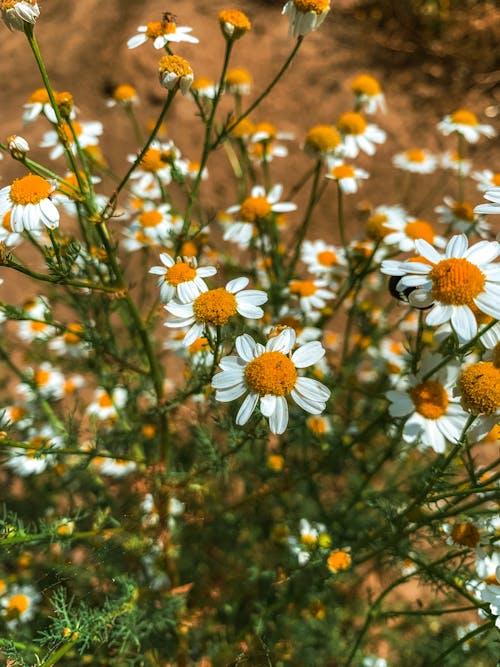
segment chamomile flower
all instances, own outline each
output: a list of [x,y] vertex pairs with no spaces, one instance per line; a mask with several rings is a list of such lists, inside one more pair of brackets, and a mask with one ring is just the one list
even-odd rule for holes
[[26,439],[27,449],[13,448],[10,452],[10,456],[7,462],[7,466],[19,475],[25,477],[42,473],[49,467],[53,466],[56,461],[56,456],[51,452],[63,446],[62,438],[56,434],[50,426],[43,426],[42,428],[30,430]]
[[214,82],[210,79],[205,77],[195,77],[192,84],[191,89],[194,94],[201,98],[209,100],[213,100],[217,93],[217,87]]
[[384,243],[391,245],[397,245],[400,251],[405,252],[413,251],[416,249],[415,242],[416,239],[423,239],[439,248],[444,248],[446,245],[446,238],[436,235],[431,224],[426,221],[409,217],[404,220],[395,220],[384,222],[384,226],[391,231],[384,237]]
[[488,584],[481,592],[481,599],[489,604],[491,615],[496,616],[495,625],[500,631],[500,567],[498,567],[496,571],[496,583]]
[[335,298],[335,293],[327,289],[328,281],[321,279],[315,280],[292,280],[289,284],[288,289],[291,295],[299,299],[300,306],[304,313],[309,316],[313,315],[317,311],[326,307],[327,301]]
[[476,143],[479,139],[481,135],[490,138],[496,137],[496,133],[494,129],[491,125],[484,124],[480,124],[477,117],[474,113],[464,109],[460,109],[447,116],[438,124],[438,128],[443,135],[447,136],[454,132],[460,134],[469,143]]
[[471,175],[473,179],[477,181],[477,186],[479,190],[483,192],[495,188],[500,188],[500,172],[494,172],[488,169],[485,169],[481,171],[474,171]]
[[36,340],[46,340],[53,337],[56,333],[56,329],[48,323],[37,319],[31,319],[27,320],[23,320],[18,323],[17,332],[20,339],[26,342],[32,342]]
[[122,107],[129,108],[138,103],[138,97],[136,89],[129,84],[120,84],[113,89],[112,96],[105,104],[109,107],[113,107],[117,106]]
[[288,407],[287,398],[290,397],[297,405],[310,414],[319,414],[324,411],[331,392],[326,386],[314,379],[299,376],[298,370],[316,364],[326,353],[319,341],[310,341],[290,354],[296,342],[296,335],[293,329],[286,328],[277,335],[270,337],[265,346],[255,342],[251,336],[244,334],[236,338],[236,348],[237,356],[229,356],[222,358],[219,364],[222,372],[214,376],[211,386],[216,389],[216,400],[223,402],[230,402],[247,393],[236,417],[236,424],[241,425],[246,424],[258,403],[263,416],[269,419],[269,425],[271,432],[278,435],[284,432],[288,423]]
[[474,305],[479,310],[496,319],[500,319],[500,274],[499,265],[492,262],[500,255],[500,243],[496,242],[481,241],[468,248],[468,241],[466,235],[458,235],[451,238],[444,252],[440,253],[424,240],[418,238],[415,242],[416,249],[423,260],[402,262],[387,260],[382,263],[382,273],[401,276],[396,289],[403,290],[409,287],[429,293],[434,301],[434,305],[426,317],[426,323],[431,326],[438,326],[449,320],[461,343],[468,342],[477,334],[477,321],[473,311]]
[[247,32],[251,29],[251,23],[247,16],[242,11],[235,9],[221,10],[218,17],[221,29],[225,38],[230,41],[239,39]]
[[260,306],[268,300],[267,294],[260,290],[246,290],[249,280],[245,277],[240,277],[228,282],[225,288],[208,289],[201,281],[197,284],[201,293],[190,302],[184,303],[174,298],[164,308],[176,318],[165,322],[166,327],[190,327],[184,338],[184,344],[188,346],[203,335],[206,326],[211,332],[215,332],[215,327],[225,326],[234,315],[239,314],[243,317],[251,319],[260,319],[264,313]]
[[76,358],[86,355],[89,350],[89,343],[84,340],[84,329],[83,325],[77,322],[66,324],[66,329],[63,334],[54,338],[49,342],[48,347],[57,354],[61,356],[66,355]]
[[439,364],[441,358],[436,355],[425,357],[421,372],[416,376],[409,376],[409,387],[406,391],[398,390],[389,390],[386,395],[390,402],[389,412],[392,417],[405,419],[402,435],[404,441],[410,444],[419,443],[424,447],[430,447],[438,453],[444,453],[447,442],[457,443],[468,420],[468,415],[460,406],[459,399],[454,396],[452,390],[455,384],[459,369],[458,364],[449,363],[425,380],[423,379],[431,369]]
[[319,523],[311,523],[306,519],[302,518],[299,523],[299,539],[293,536],[287,540],[289,546],[291,550],[297,557],[299,565],[305,565],[310,559],[313,552],[320,548],[329,548],[331,544],[331,539],[327,532],[325,524]]
[[20,383],[17,388],[20,393],[28,400],[36,398],[38,394],[44,398],[52,400],[61,400],[64,396],[65,377],[58,369],[54,368],[50,362],[44,362],[36,369],[31,371],[31,384],[27,383]]
[[492,187],[494,188],[487,189],[484,193],[484,198],[492,203],[481,204],[475,207],[474,210],[475,213],[484,214],[500,214],[500,187]]
[[172,216],[170,212],[170,205],[167,203],[156,205],[147,201],[140,213],[136,216],[129,227],[129,232],[134,232],[140,230],[144,236],[149,238],[153,244],[158,244],[169,245],[170,241],[170,235],[175,232],[175,227],[172,221]]
[[483,439],[499,421],[500,415],[500,368],[492,361],[480,361],[468,365],[463,369],[458,379],[454,394],[460,399],[462,407],[470,414],[475,415],[476,419],[472,426],[472,436],[477,440]]
[[347,265],[347,261],[344,249],[335,247],[334,245],[330,245],[319,239],[315,241],[304,240],[301,250],[301,259],[307,266],[308,271],[316,275],[331,276],[345,275]]
[[308,130],[304,142],[304,150],[307,154],[311,155],[317,159],[323,159],[333,157],[339,149],[341,142],[339,134],[335,128],[329,125],[315,125]]
[[[54,160],[60,157],[64,154],[64,147],[60,139],[60,133],[64,133],[70,150],[76,155],[77,149],[73,134],[67,122],[63,120],[63,124],[56,130],[50,130],[43,135],[42,140],[39,145],[43,148],[52,148],[48,156]],[[85,122],[80,122],[73,120],[71,124],[79,143],[82,148],[99,145],[99,138],[103,132],[103,124],[97,121]]]
[[386,133],[376,125],[367,123],[363,116],[359,113],[355,112],[346,112],[337,120],[337,128],[343,139],[343,154],[349,158],[356,158],[361,150],[371,156],[376,152],[375,144],[381,144],[385,142],[386,137]]
[[34,25],[39,16],[40,11],[36,0],[0,0],[0,11],[4,22],[9,30],[13,30],[24,31],[26,23]]
[[353,194],[358,191],[359,183],[361,180],[369,178],[369,174],[365,170],[353,166],[346,163],[341,160],[328,160],[329,171],[326,176],[326,178],[336,181],[344,194]]
[[100,473],[103,475],[118,479],[132,473],[136,468],[136,463],[133,461],[116,458],[104,457],[95,457],[92,461],[93,465],[97,467]]
[[479,236],[484,237],[488,235],[489,229],[489,225],[481,215],[475,215],[480,211],[476,211],[471,203],[466,201],[456,201],[451,197],[448,196],[444,198],[444,205],[437,206],[435,210],[439,215],[438,221],[445,224],[449,225],[452,231],[467,233],[476,232]]
[[251,74],[244,68],[239,67],[228,69],[225,80],[225,89],[229,94],[237,96],[248,95],[251,91],[251,87],[253,82]]
[[283,8],[282,14],[289,14],[289,34],[292,36],[304,36],[318,29],[325,19],[330,9],[330,0],[288,0]]
[[[169,184],[172,179],[172,163],[176,161],[180,156],[180,152],[171,141],[164,143],[153,141],[142,158],[137,169],[136,168],[130,178],[138,182],[134,184],[134,191],[139,196],[143,196],[151,199],[159,197],[161,194],[158,184],[158,180],[164,185]],[[137,157],[133,155],[128,155],[128,161],[133,163]]]
[[403,152],[395,154],[393,158],[393,164],[398,168],[409,172],[423,174],[429,174],[434,172],[438,165],[438,158],[425,149],[414,148]]
[[125,406],[128,398],[126,389],[122,387],[115,387],[110,394],[106,389],[100,387],[95,390],[93,401],[86,407],[86,414],[93,416],[97,419],[103,421],[116,419],[118,416],[118,410]]
[[0,220],[0,242],[4,244],[8,248],[14,247],[22,242],[23,238],[20,233],[16,232],[12,229],[11,220],[11,210],[7,210]]
[[407,214],[403,207],[397,205],[391,206],[382,205],[374,208],[366,223],[365,231],[366,236],[371,240],[377,242],[384,240],[391,233],[390,228],[398,229],[406,224],[407,218]]
[[0,598],[0,606],[2,609],[2,615],[9,630],[13,630],[21,623],[26,623],[32,621],[36,613],[37,607],[41,597],[34,587],[29,585],[20,586],[15,584],[9,589],[7,593]]
[[447,151],[439,157],[440,165],[443,169],[449,169],[455,172],[459,173],[463,176],[467,176],[471,169],[472,165],[471,161],[467,159],[456,151]]
[[52,201],[51,196],[55,189],[54,185],[40,176],[31,173],[23,177],[15,179],[10,186],[5,187],[0,190],[0,220],[10,211],[10,226],[13,232],[19,233],[24,230],[31,231],[40,231],[44,225],[52,230],[59,225],[60,216],[56,207]]
[[357,108],[363,108],[366,114],[374,114],[378,110],[385,113],[386,109],[385,98],[377,79],[367,74],[360,74],[351,82],[351,89],[356,98]]
[[127,43],[128,49],[133,49],[145,43],[149,40],[153,40],[153,45],[155,49],[163,49],[169,42],[176,43],[182,42],[199,43],[198,39],[191,35],[192,28],[185,26],[177,26],[175,22],[163,19],[165,20],[155,22],[151,22],[145,25],[138,26],[137,30],[137,34],[130,38]]
[[196,258],[182,258],[178,257],[175,261],[168,253],[161,253],[160,260],[164,266],[154,266],[148,272],[160,276],[157,283],[160,287],[160,297],[163,302],[166,303],[177,297],[180,302],[185,303],[194,301],[202,292],[208,289],[203,279],[215,275],[218,270],[213,266],[198,267]]
[[188,92],[194,79],[194,75],[189,62],[180,56],[167,54],[160,59],[158,66],[159,77],[161,86],[171,91],[179,88],[184,95]]

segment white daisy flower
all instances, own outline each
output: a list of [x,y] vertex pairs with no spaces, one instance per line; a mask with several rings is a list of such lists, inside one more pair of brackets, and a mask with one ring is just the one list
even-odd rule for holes
[[[131,179],[139,181],[134,186],[134,191],[139,197],[143,196],[149,199],[158,198],[161,194],[157,184],[158,179],[163,185],[169,184],[172,179],[172,164],[180,158],[180,152],[175,146],[173,142],[161,143],[157,141],[153,141],[141,160],[138,167],[131,175]],[[129,155],[127,159],[131,163],[135,162],[137,156],[133,155]]]
[[95,457],[92,461],[93,465],[97,467],[100,473],[107,476],[115,478],[121,478],[133,472],[136,468],[136,464],[134,461],[104,457]]
[[[39,146],[43,148],[51,148],[49,155],[50,158],[55,160],[64,154],[64,147],[60,140],[59,133],[63,132],[67,139],[69,147],[73,154],[76,154],[77,150],[73,134],[68,123],[64,122],[57,130],[50,130],[44,134]],[[99,138],[103,132],[103,128],[102,123],[95,121],[81,123],[73,120],[71,124],[74,130],[79,143],[82,148],[90,146],[97,146],[99,143]]]
[[319,414],[324,411],[331,391],[321,383],[316,380],[299,376],[298,370],[316,364],[326,353],[319,341],[312,341],[300,347],[290,355],[296,339],[295,330],[286,327],[279,335],[270,338],[264,346],[254,341],[247,333],[236,338],[236,349],[238,356],[229,356],[222,358],[219,364],[222,372],[214,376],[211,386],[216,389],[216,401],[227,402],[234,400],[247,393],[246,397],[237,414],[236,421],[238,425],[246,424],[258,403],[263,416],[269,419],[269,425],[271,432],[278,435],[284,432],[288,423],[288,410],[287,397],[290,396],[296,404],[310,414]]
[[490,189],[496,188],[500,188],[500,172],[494,172],[488,169],[485,169],[481,171],[474,171],[472,174],[472,178],[477,181],[477,186],[479,190],[483,192]]
[[2,615],[5,620],[8,629],[11,630],[15,629],[19,623],[24,623],[32,621],[35,615],[38,602],[40,601],[41,597],[34,587],[29,585],[22,586],[14,585],[9,589],[7,593],[0,598],[0,605],[2,609]]
[[414,148],[394,155],[392,162],[397,168],[414,173],[429,174],[434,172],[438,165],[438,158],[427,151],[422,149]]
[[449,169],[455,172],[459,173],[463,176],[467,176],[470,172],[472,165],[471,161],[465,158],[456,151],[447,151],[439,157],[440,165],[443,169]]
[[219,12],[218,18],[222,33],[229,42],[240,38],[251,29],[251,24],[247,16],[242,11],[235,9],[227,9]]
[[197,263],[196,258],[182,258],[178,257],[175,261],[171,256],[166,253],[160,253],[160,259],[164,266],[155,266],[150,269],[149,273],[159,275],[158,284],[160,287],[160,297],[163,302],[166,303],[177,297],[180,302],[185,303],[192,302],[204,291],[208,289],[203,279],[214,275],[218,272],[214,266],[197,267]]
[[128,398],[126,389],[122,387],[115,387],[110,394],[106,389],[100,387],[95,390],[93,401],[87,407],[85,412],[89,415],[94,416],[98,419],[103,421],[116,419],[118,416],[118,410],[125,406]]
[[327,304],[327,300],[335,299],[335,293],[327,289],[329,281],[321,279],[314,280],[292,280],[288,287],[290,294],[298,297],[301,308],[305,314],[310,315],[315,311],[323,309]]
[[489,603],[491,615],[496,616],[495,625],[500,631],[500,567],[498,567],[496,571],[496,584],[488,584],[481,592],[481,599],[485,602]]
[[187,347],[202,336],[206,327],[215,334],[215,327],[224,326],[230,318],[238,313],[243,317],[251,319],[259,319],[264,316],[264,311],[259,307],[268,300],[267,293],[260,290],[245,290],[250,280],[244,276],[228,282],[225,288],[209,289],[200,281],[197,285],[201,293],[190,302],[184,303],[176,299],[169,302],[164,308],[176,318],[165,322],[166,327],[190,327],[184,338],[184,343]]
[[19,233],[24,230],[33,231],[40,231],[43,224],[50,229],[56,228],[59,224],[60,217],[57,209],[50,197],[55,189],[54,185],[40,176],[31,173],[26,176],[14,180],[10,186],[5,187],[0,190],[0,217],[3,221],[5,215],[10,211],[10,226],[13,232]]
[[387,225],[398,227],[406,222],[408,216],[404,208],[398,205],[388,206],[384,204],[373,209],[366,223],[365,230],[366,236],[371,240],[377,242],[383,241],[390,231]]
[[180,89],[183,95],[188,92],[194,79],[193,71],[188,61],[180,56],[167,54],[161,58],[158,65],[159,78],[161,86],[170,91]]
[[192,84],[191,89],[194,94],[201,98],[209,100],[213,100],[215,98],[218,89],[215,83],[211,79],[204,77],[195,77]]
[[149,202],[146,202],[142,211],[135,218],[127,231],[132,233],[139,230],[154,243],[166,245],[169,243],[171,234],[176,230],[172,222],[172,216],[170,212],[170,205],[167,203],[156,205]]
[[404,220],[398,219],[393,219],[382,224],[390,231],[384,238],[384,243],[391,245],[397,245],[400,251],[405,252],[415,251],[415,243],[416,239],[423,239],[439,248],[444,248],[446,245],[446,238],[436,235],[430,223],[424,220],[419,220],[409,217]]
[[[17,245],[22,242],[23,238],[20,233],[13,231],[11,223],[11,210],[9,210],[0,218],[0,242],[5,244],[6,247],[11,248]],[[34,235],[37,235],[41,232],[33,232]]]
[[492,187],[494,188],[487,189],[484,193],[484,198],[492,203],[481,204],[475,207],[474,210],[475,213],[484,214],[500,214],[500,187]]
[[33,121],[41,114],[45,115],[50,122],[57,123],[57,119],[50,101],[48,93],[45,88],[41,88],[34,91],[31,95],[28,100],[23,106],[25,110],[22,117],[23,122],[26,123]]
[[368,124],[362,115],[356,112],[347,112],[342,115],[337,122],[337,128],[341,134],[343,139],[343,154],[349,158],[356,158],[361,150],[371,156],[376,152],[375,144],[381,144],[385,142],[386,138],[386,133],[376,125],[372,124]]
[[458,442],[468,419],[468,415],[461,407],[458,399],[453,396],[453,390],[459,371],[459,365],[450,363],[426,380],[422,379],[432,367],[437,366],[441,358],[437,355],[424,357],[422,369],[417,376],[410,376],[408,390],[389,390],[386,395],[390,402],[389,412],[392,417],[405,419],[402,435],[404,441],[411,444],[418,442],[424,447],[430,447],[438,453],[444,453],[447,441],[454,443]]
[[487,237],[490,227],[481,215],[477,215],[479,212],[474,209],[472,204],[466,201],[456,201],[451,197],[448,196],[444,198],[444,205],[437,206],[435,210],[439,215],[438,221],[449,226],[453,231],[467,234],[468,236],[471,232],[475,232],[482,237]]
[[131,84],[120,84],[113,89],[111,99],[107,100],[106,105],[107,107],[112,108],[117,106],[122,107],[129,108],[138,103],[139,100],[137,90]]
[[151,22],[145,25],[138,26],[137,33],[126,42],[129,49],[133,49],[145,43],[149,40],[153,40],[153,45],[155,49],[163,49],[169,42],[176,43],[182,42],[199,43],[198,39],[191,35],[192,28],[187,26],[177,26],[175,22],[165,19],[160,22]]
[[373,76],[366,74],[360,74],[351,82],[351,89],[356,98],[357,108],[363,108],[366,114],[374,114],[378,110],[386,112],[385,96],[382,92],[379,82]]
[[289,14],[289,32],[290,36],[304,36],[318,29],[325,19],[330,9],[330,0],[288,0],[282,10],[282,14]]
[[326,175],[326,178],[336,181],[344,194],[353,194],[358,191],[359,181],[365,179],[369,179],[369,173],[362,169],[347,164],[341,160],[336,159],[332,160],[327,160],[329,171]]
[[16,30],[24,32],[25,26],[25,22],[34,25],[39,16],[40,11],[36,0],[1,0],[0,5],[1,17],[10,31]]
[[44,426],[41,428],[30,430],[26,439],[26,443],[30,445],[30,449],[13,448],[6,465],[20,476],[25,477],[42,473],[56,462],[56,457],[49,451],[62,447],[63,443],[62,438],[56,435],[51,426]]
[[338,248],[319,239],[320,240],[312,241],[305,240],[302,245],[301,252],[301,259],[307,266],[308,271],[317,275],[345,275],[347,264],[344,248]]
[[484,124],[480,124],[475,114],[465,109],[460,109],[445,117],[437,126],[440,131],[443,135],[447,136],[454,132],[456,132],[463,136],[468,143],[476,143],[479,139],[481,135],[490,138],[496,137],[496,133],[494,129],[491,125]]
[[46,340],[53,337],[56,333],[56,329],[51,325],[45,322],[43,322],[37,319],[31,320],[23,320],[18,322],[17,329],[17,333],[20,339],[26,342],[31,342],[37,340]]
[[235,241],[241,244],[248,244],[256,231],[259,224],[274,213],[286,213],[297,210],[297,206],[291,202],[279,202],[283,189],[282,185],[276,183],[267,194],[265,190],[262,186],[254,186],[251,191],[250,197],[248,197],[240,204],[229,207],[225,213],[236,215],[236,220],[233,224],[227,225],[226,230],[223,236],[224,240]]
[[63,334],[54,338],[49,342],[48,347],[59,355],[68,355],[74,358],[77,358],[87,354],[90,349],[89,343],[83,339],[84,329],[83,325],[77,322],[66,324],[66,329]]
[[331,539],[326,530],[326,526],[321,523],[311,523],[306,519],[302,518],[299,523],[299,528],[300,536],[298,540],[293,536],[288,539],[288,544],[291,550],[297,557],[299,565],[304,565],[310,560],[312,552],[319,547],[329,547],[331,543]]
[[382,274],[402,276],[395,288],[402,291],[410,287],[430,294],[434,301],[434,305],[426,317],[426,323],[431,326],[438,326],[449,320],[461,344],[467,342],[478,333],[477,321],[473,311],[473,306],[495,319],[500,319],[500,265],[492,263],[500,254],[500,243],[496,242],[481,241],[468,248],[468,241],[466,235],[458,235],[451,238],[443,254],[421,238],[415,241],[416,250],[424,261],[414,261],[400,262],[387,260],[382,263]]
[[477,440],[483,439],[499,421],[500,415],[500,368],[492,361],[483,360],[464,367],[458,378],[454,393],[459,399],[464,410],[476,417],[471,430],[471,437]]
[[32,383],[37,388],[35,392],[33,386],[27,383],[20,383],[17,387],[18,392],[29,401],[36,398],[38,394],[45,398],[52,400],[61,400],[64,396],[65,377],[60,371],[54,368],[50,362],[43,362],[35,371],[29,369],[32,375]]
[[339,134],[335,128],[329,125],[316,125],[308,130],[304,142],[304,151],[316,159],[332,159],[341,148],[341,140]]

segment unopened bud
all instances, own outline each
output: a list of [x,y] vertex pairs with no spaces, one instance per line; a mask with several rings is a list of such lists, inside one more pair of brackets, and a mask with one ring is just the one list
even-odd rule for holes
[[14,159],[23,159],[26,155],[30,148],[30,147],[26,139],[18,135],[11,135],[6,139],[6,143],[11,155]]

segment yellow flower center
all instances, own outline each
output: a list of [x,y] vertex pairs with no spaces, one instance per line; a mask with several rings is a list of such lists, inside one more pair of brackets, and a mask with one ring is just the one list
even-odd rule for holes
[[163,218],[162,214],[158,210],[152,209],[154,210],[145,211],[140,214],[138,218],[138,221],[141,226],[149,228],[158,226],[162,222]]
[[298,11],[304,13],[313,12],[319,14],[329,10],[330,6],[330,0],[293,0],[293,4]]
[[351,85],[351,88],[354,93],[360,95],[366,95],[371,97],[380,94],[381,90],[379,82],[373,77],[369,75],[365,74],[361,74],[355,78]]
[[290,358],[280,351],[269,351],[262,354],[258,357],[247,364],[245,371],[245,379],[247,384],[252,391],[262,396],[271,394],[277,396],[284,396],[290,394],[296,383],[298,376],[297,370]]
[[113,98],[115,101],[124,103],[129,102],[135,99],[137,95],[136,89],[132,86],[127,84],[123,84],[116,87],[113,92]]
[[230,131],[232,136],[239,138],[244,138],[254,133],[254,125],[252,122],[245,118],[232,129]]
[[330,553],[327,560],[327,566],[330,571],[334,573],[344,570],[348,569],[351,564],[352,560],[350,554],[343,550],[337,550]]
[[306,547],[309,549],[311,549],[315,546],[317,542],[317,538],[313,535],[309,534],[302,534],[300,538],[301,543]]
[[9,416],[9,420],[14,422],[18,421],[27,415],[27,410],[23,408],[18,406],[15,406],[11,408]]
[[180,78],[184,76],[192,76],[193,72],[187,60],[177,55],[165,55],[160,59],[158,67],[160,74],[167,72],[174,73]]
[[28,101],[29,104],[33,104],[37,103],[41,104],[45,104],[49,103],[49,97],[47,92],[45,88],[41,88],[34,91],[29,98]]
[[165,281],[174,286],[178,286],[179,284],[193,280],[196,276],[196,270],[187,262],[176,262],[173,266],[169,267],[165,275]]
[[[67,142],[72,143],[74,142],[73,134],[69,124],[64,121],[58,128],[58,132]],[[76,136],[79,137],[82,133],[83,129],[81,124],[76,121],[72,121],[72,127]]]
[[189,353],[192,355],[198,354],[198,353],[210,351],[210,346],[207,337],[200,337],[194,341],[188,348]]
[[475,114],[467,110],[461,109],[454,112],[451,116],[451,122],[458,124],[466,125],[470,126],[474,126],[478,125],[478,120]]
[[445,414],[449,401],[449,399],[446,391],[440,382],[430,380],[419,384],[410,389],[409,393],[417,412],[427,419],[436,420]]
[[154,173],[165,167],[166,163],[164,159],[164,154],[159,149],[155,148],[149,148],[143,157],[140,162],[141,167],[146,171]]
[[78,323],[73,323],[68,325],[67,330],[63,333],[63,338],[66,344],[71,345],[78,345],[81,341],[81,334],[83,334],[83,326]]
[[261,196],[256,197],[250,197],[243,201],[240,207],[240,218],[246,222],[255,222],[256,220],[265,218],[271,213],[271,206],[265,197]]
[[317,292],[317,288],[313,281],[307,280],[297,280],[291,282],[289,288],[291,293],[297,294],[301,297],[306,297],[311,296]]
[[474,414],[481,414],[494,415],[500,407],[500,368],[496,367],[493,362],[479,362],[466,367],[463,371],[458,382],[461,392],[463,406],[470,412]]
[[318,125],[311,128],[306,135],[305,142],[305,146],[306,150],[324,154],[331,152],[340,145],[340,138],[337,131],[333,127],[326,125]]
[[40,176],[33,174],[28,174],[27,176],[13,180],[10,190],[10,198],[14,205],[19,205],[38,204],[39,202],[48,198],[52,190],[51,184]]
[[196,78],[195,78],[192,85],[192,89],[196,91],[199,91],[210,87],[213,86],[213,81],[207,78],[203,77],[198,77]]
[[420,149],[411,149],[405,152],[405,156],[409,162],[419,163],[423,163],[425,160],[425,152]]
[[491,183],[496,186],[500,186],[500,173],[495,173],[491,178]]
[[183,257],[196,257],[198,253],[198,249],[196,245],[191,241],[186,241],[182,246],[180,253]]
[[331,174],[335,179],[340,180],[346,178],[355,178],[355,173],[354,168],[349,165],[342,164],[335,167],[331,170]]
[[340,132],[347,135],[360,135],[365,132],[367,125],[366,121],[361,114],[354,112],[347,112],[341,116],[337,122],[337,127]]
[[330,250],[325,250],[317,253],[317,260],[320,265],[329,267],[334,266],[338,264],[338,257],[336,253]]
[[387,221],[387,216],[384,214],[373,214],[368,220],[366,224],[365,229],[366,236],[370,239],[374,241],[380,241],[386,236],[391,233],[391,230],[383,224]]
[[465,221],[469,222],[473,222],[475,218],[474,214],[473,205],[468,202],[455,202],[451,207],[452,213],[458,218]]
[[454,542],[461,545],[471,547],[471,548],[476,547],[480,539],[479,530],[471,523],[466,522],[453,525],[451,536]]
[[147,24],[146,35],[149,39],[153,40],[162,35],[163,34],[162,27],[162,23],[158,21],[159,22],[151,22]]
[[29,609],[30,601],[27,595],[21,594],[15,594],[9,601],[7,607],[7,613],[10,619],[17,618]]
[[412,239],[423,239],[429,243],[432,244],[434,240],[434,232],[432,226],[427,221],[421,220],[416,220],[407,223],[404,230],[407,236]]
[[30,323],[30,327],[32,331],[38,333],[45,331],[48,325],[43,322],[33,321],[31,322]]
[[322,417],[316,416],[312,416],[307,419],[307,425],[310,431],[314,434],[318,436],[324,435],[327,431],[327,423]]
[[2,227],[7,231],[11,233],[13,232],[13,230],[11,224],[11,212],[10,210],[3,216],[2,223]]
[[103,408],[109,408],[113,406],[113,404],[112,400],[110,396],[107,392],[102,392],[99,396],[98,400],[97,401],[98,405]]
[[263,133],[267,135],[267,140],[276,138],[277,132],[276,127],[272,124],[268,122],[261,122],[256,124],[254,129],[254,133]]
[[50,445],[50,441],[46,438],[42,436],[36,436],[29,440],[30,449],[26,450],[26,455],[30,458],[34,458],[39,450]]
[[246,69],[242,68],[234,68],[229,70],[226,75],[226,84],[229,86],[233,86],[248,85],[252,83],[252,78],[250,74]]
[[467,305],[471,303],[476,296],[483,292],[486,279],[482,271],[474,264],[463,258],[451,258],[440,261],[430,272],[429,275],[432,281],[432,293],[434,298],[441,303],[448,305]]
[[38,369],[34,374],[34,380],[35,384],[42,387],[46,385],[48,382],[50,378],[50,373],[48,370],[44,369]]
[[219,14],[219,22],[222,27],[226,24],[229,24],[235,28],[234,36],[240,36],[251,29],[251,24],[247,16],[242,12],[236,9],[230,9],[228,10],[222,10]]
[[193,304],[193,309],[196,320],[207,324],[222,326],[228,322],[229,318],[237,313],[237,305],[235,295],[223,288],[216,288],[203,293],[197,297]]

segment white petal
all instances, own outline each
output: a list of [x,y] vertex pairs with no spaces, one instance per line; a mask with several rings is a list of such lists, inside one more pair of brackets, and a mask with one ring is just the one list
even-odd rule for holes
[[246,384],[241,384],[227,389],[217,390],[216,392],[215,399],[221,402],[229,402],[234,400],[238,398],[244,394],[247,390]]
[[304,368],[312,365],[316,363],[327,353],[319,341],[312,341],[303,345],[294,352],[291,357],[292,361],[297,368]]
[[451,324],[461,343],[467,342],[475,336],[477,332],[477,322],[474,315],[468,306],[460,306],[453,309],[451,320]]
[[297,405],[305,411],[311,414],[319,414],[324,411],[325,407],[326,407],[324,403],[321,403],[309,401],[302,395],[296,391],[292,389],[291,396],[294,401],[295,401]]
[[247,334],[242,335],[237,337],[235,342],[236,350],[238,354],[244,361],[249,362],[254,359],[262,353],[258,348],[256,343],[251,336]]
[[275,411],[277,405],[277,401],[278,397],[272,394],[268,394],[261,397],[260,400],[260,409],[262,414],[266,417],[270,417]]
[[296,382],[294,389],[309,401],[325,403],[329,398],[331,394],[330,390],[324,385],[318,381],[311,378],[299,377]]
[[246,366],[246,362],[238,357],[233,355],[229,356],[226,356],[220,359],[219,363],[219,367],[223,370],[232,370],[239,369],[243,371]]
[[495,260],[500,254],[500,244],[496,242],[481,241],[472,246],[464,255],[465,258],[478,266],[483,266]]
[[245,291],[237,295],[236,298],[237,303],[247,302],[256,305],[260,305],[267,302],[268,298],[267,293],[261,290],[245,290]]
[[239,314],[246,318],[253,319],[259,319],[264,316],[264,312],[259,306],[255,306],[251,304],[247,303],[237,303],[237,310]]
[[468,242],[467,238],[465,234],[457,235],[452,237],[447,246],[445,252],[445,258],[459,258],[463,257],[468,247]]
[[243,402],[237,414],[236,419],[236,425],[245,425],[253,412],[257,403],[259,396],[255,393],[249,393]]
[[453,312],[453,307],[448,305],[444,305],[436,303],[432,309],[428,314],[426,318],[426,323],[430,326],[437,326],[445,322],[449,321],[452,316]]
[[281,397],[277,397],[276,405],[276,409],[269,419],[269,423],[270,429],[273,434],[279,435],[283,433],[286,429],[288,422],[288,406],[285,398],[280,396]]
[[248,285],[249,281],[248,277],[240,277],[227,282],[225,289],[233,294],[242,290]]
[[279,351],[287,355],[293,347],[295,343],[296,339],[296,334],[294,329],[287,327],[277,336],[270,338],[266,344],[266,351]]
[[234,386],[241,383],[244,377],[244,373],[243,368],[239,370],[225,370],[215,375],[212,380],[212,387],[216,389],[226,389]]
[[[432,263],[435,264],[441,261],[443,257],[435,248],[426,241],[422,239],[415,239],[415,245],[418,253],[424,257]],[[430,270],[430,267],[427,267],[427,270]]]

